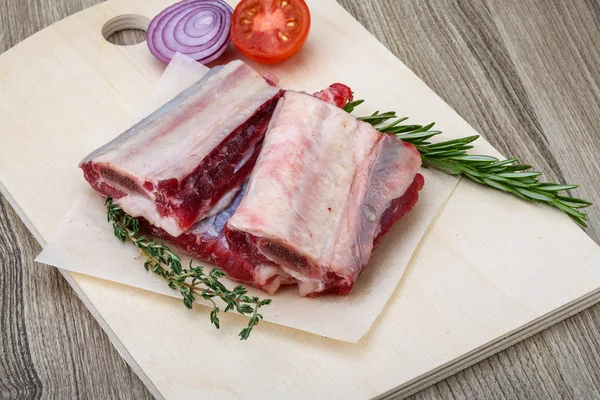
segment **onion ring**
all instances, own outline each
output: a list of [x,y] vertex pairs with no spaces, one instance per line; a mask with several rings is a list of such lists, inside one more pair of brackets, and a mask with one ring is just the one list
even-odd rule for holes
[[230,41],[231,18],[233,10],[224,0],[184,0],[166,8],[151,21],[146,34],[149,50],[156,58],[165,63],[169,63],[177,51],[203,64],[213,61],[223,54]]

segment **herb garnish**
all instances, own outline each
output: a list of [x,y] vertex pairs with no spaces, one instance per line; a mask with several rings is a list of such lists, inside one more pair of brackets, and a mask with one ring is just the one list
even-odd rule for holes
[[[435,143],[430,143],[429,139],[442,133],[438,130],[432,130],[434,122],[424,126],[418,125],[401,124],[409,118],[398,118],[394,111],[382,113],[376,112],[369,116],[359,117],[360,120],[370,123],[380,132],[393,134],[403,141],[413,144],[420,153],[424,167],[432,167],[451,175],[462,175],[480,184],[510,193],[524,200],[533,201],[547,204],[562,211],[581,226],[586,227],[588,218],[583,209],[592,205],[589,201],[569,196],[560,195],[559,192],[575,189],[578,185],[549,183],[539,181],[540,172],[530,171],[531,165],[519,164],[519,160],[515,158],[500,160],[495,157],[484,155],[470,155],[466,151],[474,147],[469,144],[480,137],[476,135]],[[350,113],[359,105],[363,104],[364,99],[346,103],[344,110]]]
[[236,286],[233,290],[229,290],[218,280],[226,274],[216,267],[206,274],[201,266],[192,267],[192,260],[188,269],[182,268],[180,257],[174,253],[163,243],[148,239],[143,235],[139,235],[139,222],[137,218],[132,217],[123,211],[121,207],[114,203],[111,198],[106,198],[107,220],[112,223],[115,236],[124,244],[128,239],[138,248],[146,259],[144,266],[147,271],[152,271],[166,281],[171,289],[179,291],[183,298],[183,303],[188,309],[192,308],[194,300],[198,296],[212,303],[213,308],[210,314],[210,321],[218,330],[220,326],[218,315],[221,311],[214,298],[221,299],[227,306],[223,309],[224,313],[234,310],[241,315],[251,314],[248,325],[239,334],[241,340],[247,340],[253,328],[263,317],[258,311],[262,307],[271,303],[270,299],[261,300],[257,297],[251,297],[247,295],[247,289],[241,285]]

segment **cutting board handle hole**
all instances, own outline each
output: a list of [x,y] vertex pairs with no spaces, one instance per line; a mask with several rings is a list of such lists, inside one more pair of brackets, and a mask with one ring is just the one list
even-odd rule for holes
[[148,18],[140,15],[132,14],[126,14],[112,18],[103,25],[102,30],[102,34],[105,39],[111,43],[118,45],[123,45],[127,46],[137,44],[145,41],[146,35],[146,31],[149,25],[150,21]]

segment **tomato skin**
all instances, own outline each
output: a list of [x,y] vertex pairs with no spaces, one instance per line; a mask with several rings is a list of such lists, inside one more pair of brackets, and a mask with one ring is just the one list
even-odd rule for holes
[[310,12],[304,0],[242,0],[236,7],[232,16],[231,39],[236,48],[249,59],[265,64],[275,64],[285,61],[297,53],[304,45],[308,37],[311,20]]

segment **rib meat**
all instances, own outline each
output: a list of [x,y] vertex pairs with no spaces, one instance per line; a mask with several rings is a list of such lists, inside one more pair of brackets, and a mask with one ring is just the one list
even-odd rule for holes
[[101,194],[112,197],[130,215],[143,218],[175,238],[188,230],[198,221],[216,214],[229,204],[253,168],[254,155],[259,150],[272,113],[283,92],[266,81],[255,71],[241,61],[234,61],[224,66],[214,68],[199,81],[162,107],[104,146],[87,156],[80,164],[86,180]]
[[186,253],[199,260],[219,266],[231,279],[252,285],[273,294],[282,284],[293,284],[297,281],[275,264],[267,260],[257,261],[248,257],[244,253],[233,251],[229,246],[224,233],[224,227],[227,221],[236,210],[244,194],[246,185],[244,185],[234,198],[230,205],[216,215],[198,222],[188,231],[177,237],[173,237],[163,230],[152,225],[145,219],[140,218],[140,228],[151,235],[171,242]]
[[353,101],[353,94],[351,88],[343,84],[339,83],[333,83],[325,89],[315,93],[312,95],[328,103],[338,107],[342,108],[349,102]]
[[347,294],[361,271],[366,265],[380,237],[404,214],[414,206],[424,182],[422,176],[417,174],[421,161],[418,151],[411,145],[403,142],[391,135],[380,134],[370,125],[360,121],[338,108],[307,94],[288,91],[279,102],[274,114],[259,157],[251,176],[245,196],[225,227],[229,248],[255,264],[268,262],[277,264],[282,270],[297,280],[301,295],[316,296],[326,293]]

